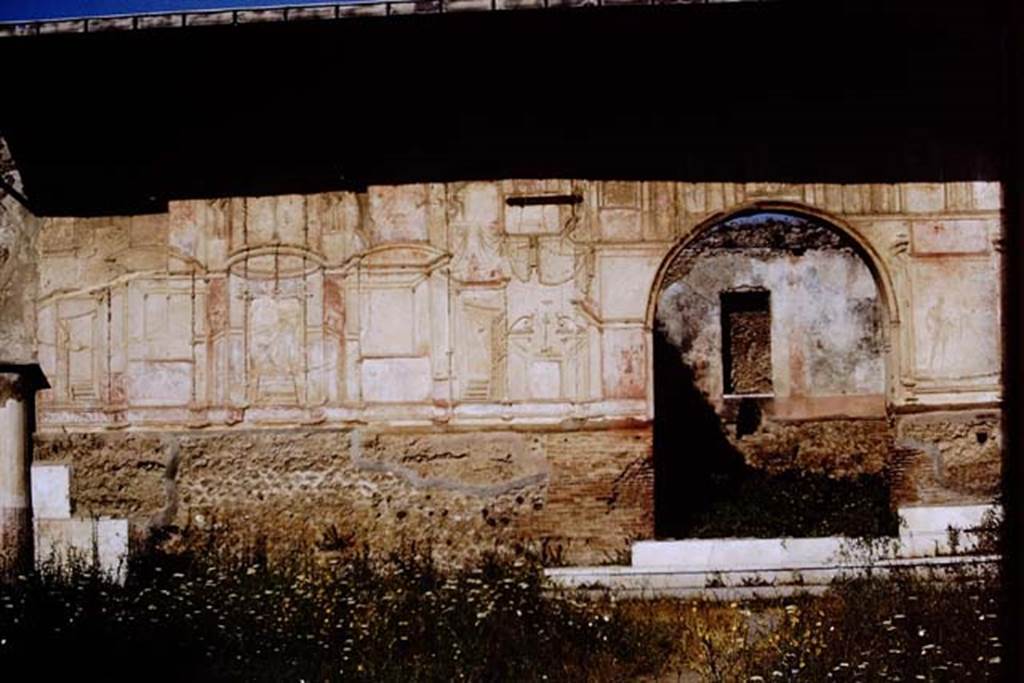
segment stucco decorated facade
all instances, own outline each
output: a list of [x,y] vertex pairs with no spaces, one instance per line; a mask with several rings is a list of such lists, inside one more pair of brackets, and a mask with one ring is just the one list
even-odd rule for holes
[[[840,477],[865,472],[890,475],[897,505],[957,504],[992,501],[1000,479],[1000,186],[992,181],[869,185],[501,180],[382,186],[359,192],[171,201],[167,213],[121,217],[43,218],[18,267],[31,273],[17,307],[30,347],[51,386],[37,394],[35,461],[69,463],[75,516],[127,518],[136,540],[156,530],[218,530],[278,550],[340,538],[382,549],[409,540],[459,554],[502,545],[539,547],[552,562],[614,562],[635,540],[655,537],[656,496],[671,496],[672,481],[655,482],[655,419],[679,409],[656,390],[681,380],[656,361],[656,346],[671,349],[749,464],[769,469],[806,468]],[[686,448],[657,458],[676,458],[673,477],[685,476]],[[756,403],[754,423],[737,414]],[[672,415],[684,434],[688,415]]]

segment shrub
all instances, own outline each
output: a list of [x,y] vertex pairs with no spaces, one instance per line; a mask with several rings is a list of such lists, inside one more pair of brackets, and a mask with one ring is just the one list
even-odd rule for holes
[[125,586],[114,585],[81,563],[59,573],[51,566],[0,587],[0,671],[27,670],[41,680],[69,679],[176,681],[506,681],[577,680],[612,681],[690,673],[708,681],[934,680],[947,681],[996,679],[1001,672],[1001,583],[994,568],[956,570],[942,582],[910,572],[862,577],[835,584],[823,595],[731,603],[661,599],[618,601],[607,595],[588,598],[547,587],[537,561],[489,555],[472,567],[445,569],[412,546],[388,557],[374,558],[359,548],[327,565],[301,555],[288,565],[269,565],[258,551],[234,558],[196,555],[153,556],[135,562]]
[[688,673],[706,681],[936,681],[999,680],[1003,672],[1001,586],[994,569],[960,570],[943,582],[906,571],[885,577],[877,575],[837,583],[821,596],[806,595],[727,604],[722,602],[661,600],[632,606],[672,632],[675,645],[669,668],[679,674]]

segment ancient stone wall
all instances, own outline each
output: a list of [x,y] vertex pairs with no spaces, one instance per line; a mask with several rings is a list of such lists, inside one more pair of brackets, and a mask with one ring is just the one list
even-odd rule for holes
[[[0,187],[0,362],[15,363],[35,363],[35,303],[37,296],[37,267],[38,261],[36,240],[42,223],[9,193]],[[0,137],[0,178],[17,193],[21,190],[20,176],[13,164],[4,140]]]
[[[657,299],[679,254],[724,219],[757,209],[809,216],[834,226],[853,248],[771,257],[765,288],[799,272],[800,283],[824,273],[847,289],[831,293],[817,323],[873,333],[782,344],[771,331],[775,390],[803,382],[782,411],[792,418],[901,420],[908,410],[953,424],[999,401],[999,186],[992,183],[824,185],[509,180],[505,181],[370,187],[366,192],[178,201],[156,216],[44,219],[37,239],[39,283],[35,298],[35,350],[53,388],[39,394],[40,458],[74,463],[73,500],[90,513],[128,515],[141,528],[246,514],[265,535],[314,539],[333,523],[364,538],[396,538],[412,527],[437,542],[480,546],[498,539],[546,538],[564,547],[571,561],[590,561],[652,531],[651,419],[654,413],[653,333]],[[993,424],[989,445],[967,444],[946,459],[946,483],[970,469],[971,482],[989,481],[999,425]],[[712,401],[721,399],[720,371],[706,367],[704,388]],[[940,425],[899,446],[923,457],[909,442],[945,443]],[[876,453],[844,459],[847,470],[872,466]],[[807,316],[820,299],[806,287],[801,309]],[[970,484],[970,495],[989,496],[992,487]],[[773,289],[773,312],[788,305]],[[793,441],[782,426],[776,444]],[[794,370],[802,353],[804,375]]]
[[716,225],[677,253],[664,278],[658,300],[657,322],[694,368],[700,388],[717,404],[729,394],[752,393],[741,388],[730,393],[722,361],[728,358],[722,336],[729,332],[721,294],[763,292],[770,325],[770,340],[762,363],[765,376],[754,393],[773,396],[772,409],[789,417],[819,417],[832,413],[885,415],[885,390],[884,313],[875,281],[865,260],[839,232],[783,214],[761,214]]
[[138,543],[151,531],[173,529],[172,538],[201,539],[211,533],[221,545],[243,547],[262,539],[271,553],[280,556],[301,546],[332,550],[366,544],[374,551],[387,551],[409,542],[438,550],[441,557],[462,558],[496,547],[531,549],[551,562],[604,563],[623,557],[631,541],[652,536],[653,508],[649,429],[620,425],[600,429],[472,431],[338,429],[240,430],[46,434],[37,441],[37,458],[72,464],[72,495],[76,516],[128,516]]

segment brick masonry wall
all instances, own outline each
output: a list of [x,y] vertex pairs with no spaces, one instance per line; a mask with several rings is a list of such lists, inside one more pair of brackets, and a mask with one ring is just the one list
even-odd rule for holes
[[934,505],[951,505],[989,502],[998,495],[1000,488],[1003,441],[1000,412],[996,410],[941,411],[900,416],[897,422],[897,446],[903,450],[897,459],[897,487],[894,495],[904,504]]
[[528,548],[544,553],[550,563],[606,563],[621,559],[632,541],[653,535],[653,484],[650,427],[620,426],[612,428],[565,431],[528,430],[483,432],[371,431],[340,429],[140,433],[45,434],[37,437],[36,458],[72,464],[72,496],[76,514],[129,517],[137,543],[154,530],[170,531],[170,543],[214,533],[223,549],[265,542],[268,554],[281,556],[301,547],[324,546],[335,529],[355,545],[367,544],[372,551],[387,551],[408,542],[431,546],[440,559],[461,559],[492,548]]

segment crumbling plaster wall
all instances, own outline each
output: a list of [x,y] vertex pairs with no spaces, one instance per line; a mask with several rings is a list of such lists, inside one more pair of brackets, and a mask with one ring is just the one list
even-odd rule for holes
[[[772,409],[792,417],[815,417],[811,411],[833,399],[830,412],[856,415],[873,409],[875,416],[884,415],[885,373],[883,311],[876,284],[866,262],[837,231],[783,214],[761,214],[729,221],[708,230],[675,256],[658,297],[656,323],[666,331],[668,339],[684,353],[701,389],[716,403],[727,393],[723,385],[721,292],[760,290],[770,293]],[[878,400],[856,403],[855,398]]]
[[[199,523],[186,509],[248,510],[271,535],[272,520],[292,512],[313,523],[298,537],[313,538],[329,520],[388,539],[410,518],[430,520],[430,538],[470,539],[474,545],[510,536],[559,539],[576,560],[623,548],[628,539],[651,535],[652,292],[665,277],[666,256],[677,246],[733,212],[757,207],[803,211],[832,220],[856,241],[878,272],[885,376],[879,381],[874,357],[841,378],[824,369],[808,387],[829,395],[852,387],[861,395],[884,394],[890,420],[909,410],[972,414],[999,401],[999,185],[992,183],[827,185],[509,180],[505,181],[370,187],[366,192],[174,201],[165,215],[44,219],[38,241],[39,290],[36,296],[35,351],[54,388],[39,395],[40,457],[75,463],[75,504],[100,514],[130,514],[138,525]],[[399,443],[408,428],[424,434],[418,446],[395,447],[385,465],[359,466],[350,434],[375,433],[368,443]],[[870,299],[863,271],[844,256],[828,265]],[[182,452],[173,488],[167,482],[167,434]],[[508,449],[496,432],[544,446]],[[905,446],[907,463],[927,457],[927,448]],[[445,509],[472,527],[437,524]],[[914,439],[940,444],[945,432],[937,427]],[[556,203],[515,202],[544,195],[563,198]],[[527,476],[517,493],[494,489]],[[374,486],[390,491],[372,505]],[[990,444],[977,458],[992,461]],[[444,440],[459,431],[458,448]]]
[[[886,390],[884,309],[875,280],[855,242],[826,224],[780,213],[759,213],[725,221],[707,229],[675,254],[662,279],[657,302],[656,325],[693,373],[693,381],[725,422],[729,439],[750,465],[773,470],[798,468],[838,475],[885,472],[895,450],[891,423],[886,414]],[[770,379],[754,399],[730,394],[725,383],[722,292],[761,291],[769,296],[770,327],[763,331],[770,341]],[[740,428],[738,416],[743,400],[756,402],[759,415]],[[659,410],[673,410],[676,406],[662,405]],[[673,381],[690,381],[686,376]]]
[[[38,284],[36,238],[41,222],[12,196],[0,188],[0,362],[15,363],[31,363],[35,361],[35,305]],[[21,188],[20,176],[13,164],[4,140],[0,137],[0,177],[18,193]]]

